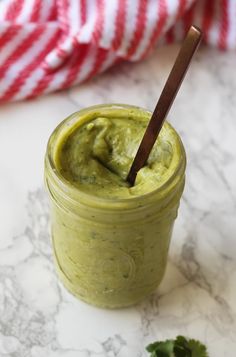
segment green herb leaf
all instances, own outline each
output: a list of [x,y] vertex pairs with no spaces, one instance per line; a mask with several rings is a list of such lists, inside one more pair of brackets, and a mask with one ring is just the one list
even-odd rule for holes
[[151,357],[174,357],[174,353],[173,355],[174,349],[174,340],[167,340],[164,342],[156,342],[147,346],[147,350],[148,352],[152,352]]
[[177,336],[175,340],[169,340],[158,342],[153,343],[147,346],[147,351],[151,353],[151,357],[209,357],[206,348],[203,344],[196,340],[192,339],[188,339],[183,336]]
[[191,339],[189,341],[189,348],[191,349],[192,353],[192,357],[200,357],[198,356],[205,357],[209,357],[209,356],[207,352],[206,346],[202,344],[198,341]]
[[183,336],[177,336],[177,338],[175,340],[174,353],[175,357],[192,357],[191,351],[188,346],[188,340]]

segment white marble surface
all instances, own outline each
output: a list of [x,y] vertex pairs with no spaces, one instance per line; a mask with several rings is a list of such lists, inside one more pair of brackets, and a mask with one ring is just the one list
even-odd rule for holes
[[172,241],[166,275],[158,291],[146,301],[136,307],[115,311],[102,310],[76,300],[58,282],[52,261],[48,226],[49,222],[47,198],[43,188],[43,159],[47,140],[53,128],[67,115],[83,107],[97,103],[116,102],[136,104],[152,110],[176,54],[177,46],[157,50],[147,61],[139,64],[124,64],[77,88],[24,103],[13,103],[0,107],[0,356],[27,357],[146,357],[145,347],[149,342],[182,334],[199,339],[206,343],[211,357],[236,357],[236,119],[236,96],[235,53],[221,53],[214,50],[202,49],[197,55],[169,116],[170,120],[182,136],[187,151],[188,163],[186,187]]

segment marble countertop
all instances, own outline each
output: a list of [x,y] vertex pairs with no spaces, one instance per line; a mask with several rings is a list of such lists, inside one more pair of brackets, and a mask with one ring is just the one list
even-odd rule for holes
[[43,186],[43,162],[47,140],[54,127],[69,114],[83,107],[100,103],[115,102],[135,104],[152,110],[179,48],[172,46],[157,50],[147,61],[136,64],[122,64],[89,82],[73,89],[26,102],[8,104],[0,107],[0,356],[27,357],[146,357],[145,346],[152,341],[174,337],[179,334],[196,338],[207,344],[211,357],[235,357],[236,353],[236,136],[236,96],[235,53],[224,53],[203,48],[196,56],[169,116],[169,120],[181,135],[187,152],[188,162],[186,185],[173,235],[166,274],[158,291],[147,300],[135,307],[113,311],[95,308],[77,300],[66,291],[58,281],[52,260],[49,233],[48,201]]

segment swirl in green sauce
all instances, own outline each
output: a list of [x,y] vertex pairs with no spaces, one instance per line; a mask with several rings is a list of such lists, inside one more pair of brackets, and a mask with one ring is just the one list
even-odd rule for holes
[[105,198],[131,198],[151,191],[159,187],[171,174],[172,170],[170,166],[173,159],[173,151],[176,145],[175,133],[169,124],[165,124],[151,153],[146,166],[139,171],[134,187],[130,187],[126,180],[127,175],[132,162],[147,125],[147,120],[130,118],[114,118],[98,117],[72,131],[70,135],[64,138],[59,155],[59,159],[60,173],[72,184],[88,194],[94,195]]

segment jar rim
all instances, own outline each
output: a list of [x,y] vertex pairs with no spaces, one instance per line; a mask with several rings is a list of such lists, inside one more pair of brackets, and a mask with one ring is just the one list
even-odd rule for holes
[[66,123],[74,119],[78,118],[78,114],[85,114],[86,112],[98,109],[135,109],[147,114],[152,114],[152,112],[144,108],[137,106],[127,104],[115,103],[108,103],[106,104],[101,104],[87,107],[73,113],[63,120],[54,130],[50,136],[48,141],[46,154],[45,157],[45,167],[50,170],[46,175],[46,169],[45,172],[45,177],[46,185],[48,188],[48,183],[47,174],[57,186],[58,183],[62,189],[64,196],[72,202],[86,203],[86,205],[96,208],[113,209],[113,210],[117,209],[126,208],[126,206],[135,207],[141,202],[145,201],[150,202],[156,201],[156,196],[161,192],[167,190],[168,192],[168,188],[178,175],[179,172],[185,172],[186,162],[186,153],[180,137],[171,124],[167,123],[174,131],[176,135],[178,144],[181,154],[180,159],[175,169],[168,179],[155,189],[149,192],[137,196],[126,198],[106,198],[97,196],[84,192],[74,185],[71,184],[58,170],[55,163],[53,150],[51,150],[51,146],[59,133]]

